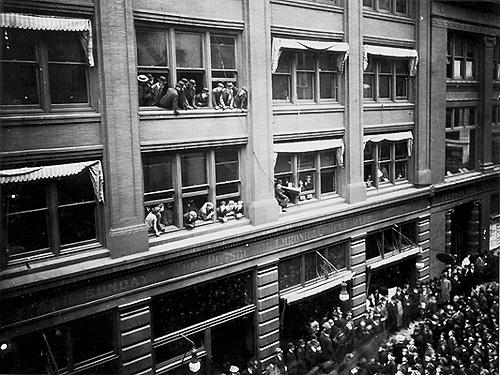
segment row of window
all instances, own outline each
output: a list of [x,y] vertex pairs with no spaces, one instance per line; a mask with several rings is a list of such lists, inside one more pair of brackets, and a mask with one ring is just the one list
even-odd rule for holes
[[363,7],[380,12],[386,13],[390,13],[399,15],[403,15],[405,16],[409,14],[409,5],[408,0],[363,0]]

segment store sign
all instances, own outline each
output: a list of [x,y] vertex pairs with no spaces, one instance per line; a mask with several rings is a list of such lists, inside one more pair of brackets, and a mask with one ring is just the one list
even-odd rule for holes
[[500,214],[499,216],[493,217],[490,220],[490,246],[489,248],[491,252],[500,248]]

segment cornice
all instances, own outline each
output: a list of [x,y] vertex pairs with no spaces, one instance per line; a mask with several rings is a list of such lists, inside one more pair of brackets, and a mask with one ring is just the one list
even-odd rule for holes
[[58,15],[65,14],[73,18],[76,14],[81,15],[93,15],[95,10],[95,5],[92,1],[85,2],[72,0],[60,0],[56,1],[50,0],[24,1],[14,0],[2,0],[2,11],[7,12],[24,12],[44,14],[49,14],[56,11]]
[[276,37],[281,36],[291,38],[300,37],[312,39],[322,39],[330,41],[333,40],[339,41],[343,41],[344,37],[344,31],[339,31],[335,32],[322,30],[304,29],[295,28],[287,26],[271,25],[271,33]]
[[154,12],[146,10],[134,10],[134,21],[153,22],[171,25],[176,25],[194,27],[199,27],[221,29],[226,29],[242,31],[244,27],[244,20],[233,20],[221,19],[205,18],[189,16],[184,16],[177,14],[161,13],[156,11]]
[[416,44],[414,40],[400,39],[386,38],[371,36],[363,36],[363,44],[370,44],[394,47],[409,48],[414,49]]
[[303,0],[271,0],[270,3],[275,4],[297,8],[311,9],[319,11],[331,12],[343,14],[344,8],[340,6],[332,4],[319,3],[308,0],[309,1]]
[[290,133],[286,133],[274,134],[273,139],[275,142],[292,141],[302,141],[323,140],[333,138],[338,138],[344,136],[346,130],[342,128],[343,129],[339,129],[317,132],[310,132]]
[[239,137],[234,137],[222,139],[221,138],[200,140],[195,141],[191,140],[182,141],[178,141],[174,143],[167,143],[162,141],[156,142],[141,142],[141,152],[154,152],[169,151],[182,150],[219,147],[236,146],[241,146],[248,143],[248,136],[241,136]]
[[103,145],[94,145],[92,146],[86,146],[70,147],[46,149],[24,150],[20,151],[4,152],[0,152],[0,165],[4,166],[8,165],[12,167],[24,164],[24,165],[37,162],[63,162],[83,160],[98,159],[102,158],[103,152]]
[[434,16],[432,20],[432,25],[436,27],[440,27],[459,30],[477,33],[482,34],[495,35],[500,36],[500,29],[498,29],[476,25],[469,24],[453,20],[441,18]]

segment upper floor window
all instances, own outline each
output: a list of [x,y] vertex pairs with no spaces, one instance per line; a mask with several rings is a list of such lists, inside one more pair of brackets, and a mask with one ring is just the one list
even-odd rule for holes
[[376,11],[396,14],[403,15],[407,15],[409,12],[409,7],[408,0],[363,0],[363,5],[364,7],[372,9]]
[[20,374],[67,373],[77,372],[81,373],[104,374],[119,373],[120,365],[115,345],[114,315],[110,313],[103,313],[32,333],[2,342],[2,359],[0,363],[0,372],[7,374],[13,373]]
[[308,41],[289,39],[273,38],[272,69],[272,79],[273,99],[276,103],[281,102],[290,102],[294,104],[303,103],[315,103],[338,102],[340,97],[339,88],[340,73],[342,72],[348,47],[348,43],[338,42]]
[[[174,87],[177,82],[184,81],[183,94],[189,107],[217,107],[216,103],[220,102],[218,86],[226,87],[225,95],[230,95],[229,101],[235,100],[240,90],[236,89],[238,82],[238,44],[237,35],[217,32],[200,32],[193,30],[180,30],[171,28],[163,29],[151,29],[138,27],[136,31],[138,68],[139,77],[143,76],[148,77],[149,81],[146,88],[152,92],[150,100],[146,102],[140,102],[140,106],[158,105],[160,99],[166,92],[169,86]],[[183,103],[179,103],[179,109],[188,109]],[[237,104],[229,104],[228,107],[243,108]],[[161,104],[160,106],[171,109],[171,107]],[[160,77],[165,78],[165,83],[161,82]]]
[[287,198],[285,202],[294,204],[311,199],[320,200],[325,197],[334,193],[337,189],[337,167],[342,165],[342,157],[343,147],[341,141],[338,139],[338,145],[335,141],[332,148],[314,151],[310,150],[301,153],[299,148],[309,142],[290,143],[284,144],[275,144],[276,159],[274,171],[276,195],[276,198],[281,207],[287,208],[278,198],[280,189]]
[[[89,67],[93,66],[91,26],[90,20],[57,18],[58,24],[54,23],[55,18],[9,14],[2,14],[2,22],[0,44],[0,60],[2,67],[0,79],[2,83],[0,98],[0,104],[2,108],[15,110],[21,106],[26,109],[40,109],[47,112],[57,109],[85,107],[90,107],[90,86]],[[70,22],[74,31],[63,31],[69,28],[59,26],[66,22]],[[38,25],[36,30],[31,26],[34,18]]]
[[409,100],[410,84],[410,79],[408,61],[403,59],[375,58],[370,58],[367,66],[364,72],[363,81],[363,96],[365,100],[372,100],[377,102],[382,101],[392,101]]
[[473,36],[456,33],[448,33],[447,56],[446,76],[448,79],[459,80],[476,80],[476,60],[478,43]]
[[477,116],[477,107],[459,107],[455,108],[446,108],[446,131],[445,166],[446,175],[451,175],[457,173],[462,173],[474,170],[475,166]]
[[395,133],[384,135],[365,136],[364,161],[364,179],[368,188],[373,187],[378,189],[384,186],[388,186],[407,181],[408,175],[408,158],[411,154],[412,142],[412,137],[411,132],[404,132],[400,133]]
[[58,255],[78,245],[83,245],[97,240],[99,236],[98,230],[99,212],[98,201],[103,201],[102,184],[102,175],[100,162],[88,162],[0,171],[0,176],[2,203],[2,235],[0,239],[2,244],[1,258],[3,263],[29,256],[51,254]]
[[[142,158],[143,164],[146,216],[146,223],[152,225],[151,221],[155,221],[158,226],[149,228],[152,233],[157,234],[170,229],[181,228],[191,229],[198,225],[214,222],[216,220],[223,222],[233,218],[238,219],[244,216],[243,202],[241,200],[241,185],[239,155],[239,149],[223,149],[173,153],[145,153]],[[157,220],[147,218],[150,212],[154,212],[157,216]]]

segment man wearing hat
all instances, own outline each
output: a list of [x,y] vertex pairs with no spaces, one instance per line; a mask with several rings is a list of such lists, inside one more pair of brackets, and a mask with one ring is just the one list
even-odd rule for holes
[[208,107],[208,92],[209,92],[208,88],[204,87],[203,88],[200,93],[198,93],[195,97],[195,103],[196,107]]
[[297,343],[296,353],[297,363],[297,374],[299,375],[303,375],[307,372],[306,363],[306,353],[305,342],[303,339],[299,339]]
[[182,81],[179,81],[175,88],[168,88],[165,94],[163,95],[158,103],[158,106],[168,109],[173,109],[175,115],[179,114],[178,110],[179,106],[179,92],[183,92],[183,85]]
[[226,109],[226,105],[225,105],[223,100],[224,84],[220,81],[217,86],[212,90],[212,104],[215,109]]
[[240,88],[234,98],[234,107],[239,109],[246,110],[248,109],[248,90],[246,86],[243,86],[241,89]]
[[238,91],[232,82],[228,82],[225,89],[223,90],[222,95],[222,100],[224,104],[227,108],[232,109],[234,108],[234,99],[238,92]]
[[159,101],[162,96],[166,82],[166,78],[164,76],[160,76],[157,82],[153,84],[151,88],[152,90],[153,96],[152,105],[156,105]]
[[287,345],[287,349],[285,355],[285,363],[287,367],[287,369],[288,375],[297,375],[297,360],[295,352],[295,345],[291,342],[290,341]]
[[186,98],[188,109],[197,108],[197,106],[195,102],[196,92],[196,82],[194,79],[190,79],[186,84],[184,89]]
[[319,337],[319,342],[322,349],[320,356],[320,362],[324,362],[333,360],[334,352],[334,348],[333,343],[330,337],[331,325],[326,321],[323,325],[323,329]]
[[147,76],[142,74],[137,77],[137,78],[139,85],[138,90],[139,106],[149,106],[152,104],[153,98],[153,93],[151,87],[148,82],[149,80]]

